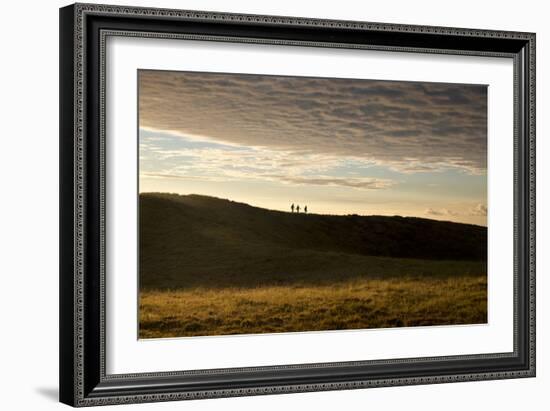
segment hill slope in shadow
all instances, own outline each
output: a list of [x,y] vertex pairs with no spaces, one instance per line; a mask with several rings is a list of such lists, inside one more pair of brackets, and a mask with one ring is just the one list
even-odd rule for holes
[[484,273],[487,253],[487,227],[409,217],[361,216],[354,215],[342,216],[288,213],[263,209],[227,200],[204,196],[155,193],[140,194],[140,284],[142,288],[237,287],[255,287],[265,285],[313,283],[322,284],[360,276],[383,277],[401,275],[431,275],[448,276],[460,271],[461,275],[478,275]]

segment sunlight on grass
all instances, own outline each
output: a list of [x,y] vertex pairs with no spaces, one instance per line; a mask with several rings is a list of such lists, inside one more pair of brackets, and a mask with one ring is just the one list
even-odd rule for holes
[[485,275],[451,278],[405,277],[394,279],[358,279],[321,286],[302,285],[212,289],[198,288],[183,290],[143,290],[140,296],[140,338],[149,338],[212,335],[332,330],[412,326],[487,323],[487,283]]

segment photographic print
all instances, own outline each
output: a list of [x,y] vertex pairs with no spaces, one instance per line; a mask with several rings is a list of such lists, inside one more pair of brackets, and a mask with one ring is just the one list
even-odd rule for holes
[[75,3],[60,9],[59,78],[59,400],[73,406],[106,405],[521,378],[536,376],[535,151],[536,33],[324,19]]
[[474,324],[487,324],[487,85],[174,71],[138,70],[139,139],[139,338],[156,338]]

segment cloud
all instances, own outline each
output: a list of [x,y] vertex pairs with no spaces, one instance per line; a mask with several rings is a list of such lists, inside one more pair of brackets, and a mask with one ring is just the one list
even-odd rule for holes
[[459,213],[448,209],[442,208],[444,209],[438,209],[428,208],[425,212],[426,215],[435,216],[450,216],[454,217],[460,215]]
[[477,204],[476,206],[469,210],[469,215],[472,216],[487,216],[487,207],[486,205],[479,203],[481,204]]
[[360,189],[384,189],[393,186],[395,182],[387,179],[371,178],[367,177],[359,178],[329,177],[331,176],[307,177],[300,177],[278,176],[270,176],[283,182],[298,185],[318,185],[339,186]]
[[445,215],[445,210],[440,210],[429,208],[425,210],[425,214],[427,215],[436,216],[440,216]]
[[443,216],[456,217],[460,216],[477,217],[483,217],[487,216],[487,205],[480,203],[465,210],[461,211],[452,210],[447,208],[443,208],[439,209],[429,208],[425,210],[424,214],[431,216]]
[[211,141],[230,146],[255,148],[271,153],[281,153],[295,163],[300,157],[317,156],[328,161],[332,159],[351,159],[369,164],[379,164],[404,173],[432,172],[448,169],[460,169],[473,174],[485,174],[487,165],[487,86],[451,84],[295,77],[160,71],[139,71],[139,111],[141,128],[170,131],[178,134],[204,136]]
[[357,168],[343,172],[339,169],[349,163],[341,158],[322,154],[298,154],[291,151],[287,152],[258,147],[239,147],[208,141],[195,136],[174,136],[164,133],[154,133],[141,129],[140,136],[140,175],[149,178],[164,178],[201,181],[244,181],[251,180],[274,181],[289,185],[337,186],[365,190],[376,190],[389,188],[395,185],[395,181],[385,178],[379,178],[357,175]]

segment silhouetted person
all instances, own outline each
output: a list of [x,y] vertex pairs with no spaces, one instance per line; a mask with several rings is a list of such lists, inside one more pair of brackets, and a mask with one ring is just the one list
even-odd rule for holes
[[291,206],[291,210],[292,214],[294,211],[294,207],[295,207],[293,203]]
[[304,208],[304,213],[307,213],[307,204]]
[[296,207],[296,212],[299,213],[300,211],[300,207],[298,204]]

